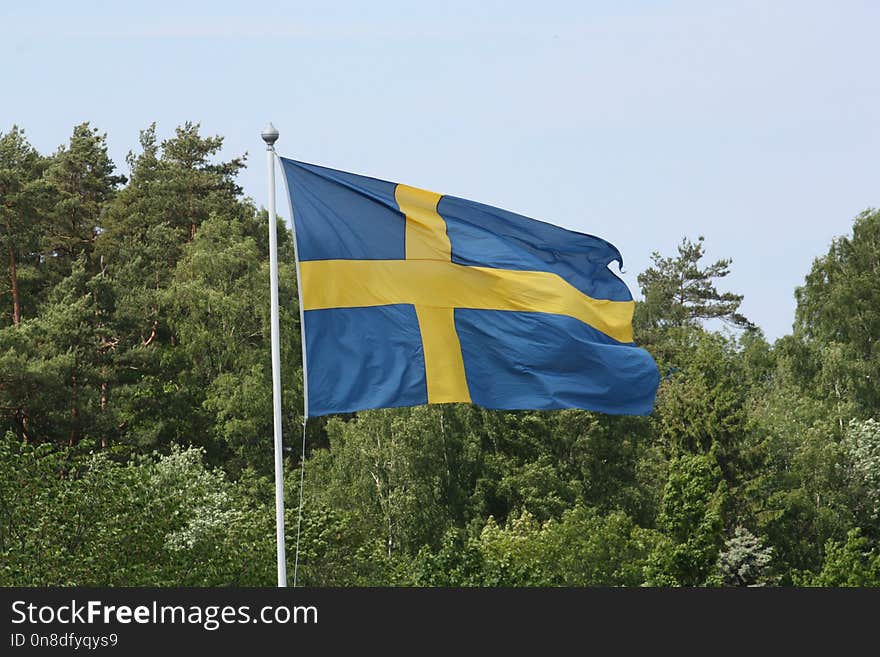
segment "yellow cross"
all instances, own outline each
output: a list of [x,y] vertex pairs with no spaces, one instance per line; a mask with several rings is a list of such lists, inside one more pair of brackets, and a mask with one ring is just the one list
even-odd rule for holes
[[303,310],[378,306],[396,304],[412,304],[416,310],[423,347],[429,403],[470,402],[460,343],[454,324],[454,309],[461,308],[550,313],[572,317],[592,326],[620,342],[631,342],[634,302],[595,299],[579,291],[557,274],[541,271],[523,271],[459,265],[451,262],[451,247],[444,220],[437,211],[440,194],[399,184],[395,190],[395,198],[406,219],[404,260],[318,260],[301,262]]

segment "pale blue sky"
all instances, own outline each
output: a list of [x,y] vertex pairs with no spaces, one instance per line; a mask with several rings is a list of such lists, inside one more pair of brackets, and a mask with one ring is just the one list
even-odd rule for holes
[[636,275],[649,265],[651,251],[671,254],[682,236],[705,235],[709,256],[734,258],[725,288],[745,294],[744,311],[772,340],[791,331],[795,288],[833,237],[849,232],[853,216],[868,206],[880,206],[880,78],[876,45],[880,22],[880,3],[868,1],[478,2],[166,2],[65,2],[0,0],[0,53],[4,74],[0,107],[0,132],[19,123],[39,150],[49,153],[68,138],[74,124],[87,120],[109,135],[112,156],[125,174],[124,153],[136,147],[138,131],[156,120],[162,138],[186,120],[200,121],[206,133],[226,136],[225,156],[250,153],[250,167],[241,179],[247,194],[265,206],[265,167],[259,131],[271,119],[282,133],[277,150],[283,155],[482,201],[608,239],[620,248],[627,264],[623,276],[637,297]]

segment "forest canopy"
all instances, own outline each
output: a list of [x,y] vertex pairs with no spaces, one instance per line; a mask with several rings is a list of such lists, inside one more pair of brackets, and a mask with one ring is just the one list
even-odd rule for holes
[[[868,209],[816,260],[795,294],[797,309],[792,333],[771,344],[741,312],[742,295],[723,290],[732,261],[706,262],[703,237],[684,237],[674,254],[653,254],[652,265],[638,276],[641,295],[634,320],[635,340],[654,356],[662,376],[654,411],[649,417],[610,416],[586,411],[499,412],[468,405],[440,405],[364,412],[309,420],[299,573],[306,585],[555,586],[880,586],[880,212]],[[19,126],[0,134],[0,252],[5,264],[0,284],[0,585],[145,585],[178,586],[271,585],[275,575],[267,213],[244,196],[236,181],[246,157],[221,161],[222,137],[202,135],[198,124],[186,123],[162,141],[154,124],[144,130],[122,176],[108,154],[107,137],[86,122],[53,154],[38,153]],[[298,500],[303,391],[293,238],[279,219],[282,366],[288,545],[293,546]]]

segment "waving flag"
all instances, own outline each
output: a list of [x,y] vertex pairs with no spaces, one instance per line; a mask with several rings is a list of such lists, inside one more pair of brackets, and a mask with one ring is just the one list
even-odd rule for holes
[[544,409],[581,408],[616,414],[649,414],[660,378],[652,357],[633,343],[631,322],[634,304],[626,286],[607,266],[623,260],[618,250],[604,239],[575,232],[472,201],[291,160],[280,157],[291,201],[298,253],[305,342],[309,416],[429,403],[470,402],[492,409]]

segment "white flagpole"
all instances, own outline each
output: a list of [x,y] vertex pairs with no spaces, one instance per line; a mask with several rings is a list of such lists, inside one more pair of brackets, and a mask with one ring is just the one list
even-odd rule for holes
[[277,571],[278,587],[287,587],[285,538],[283,483],[282,434],[280,360],[277,241],[277,225],[275,183],[275,157],[274,144],[280,135],[273,124],[269,122],[260,134],[267,146],[268,183],[269,199],[268,203],[269,225],[271,330],[271,349],[272,367],[275,476]]
[[295,217],[292,202],[292,198],[288,184],[286,175],[282,175],[281,179],[288,203],[290,213],[296,271],[301,338],[303,378],[303,394],[302,445],[300,469],[300,481],[299,502],[297,522],[295,558],[293,580],[293,587],[297,587],[298,562],[301,532],[301,526],[303,506],[304,472],[306,453],[306,432],[309,408],[307,353],[305,332],[304,309],[302,298],[302,282]]

